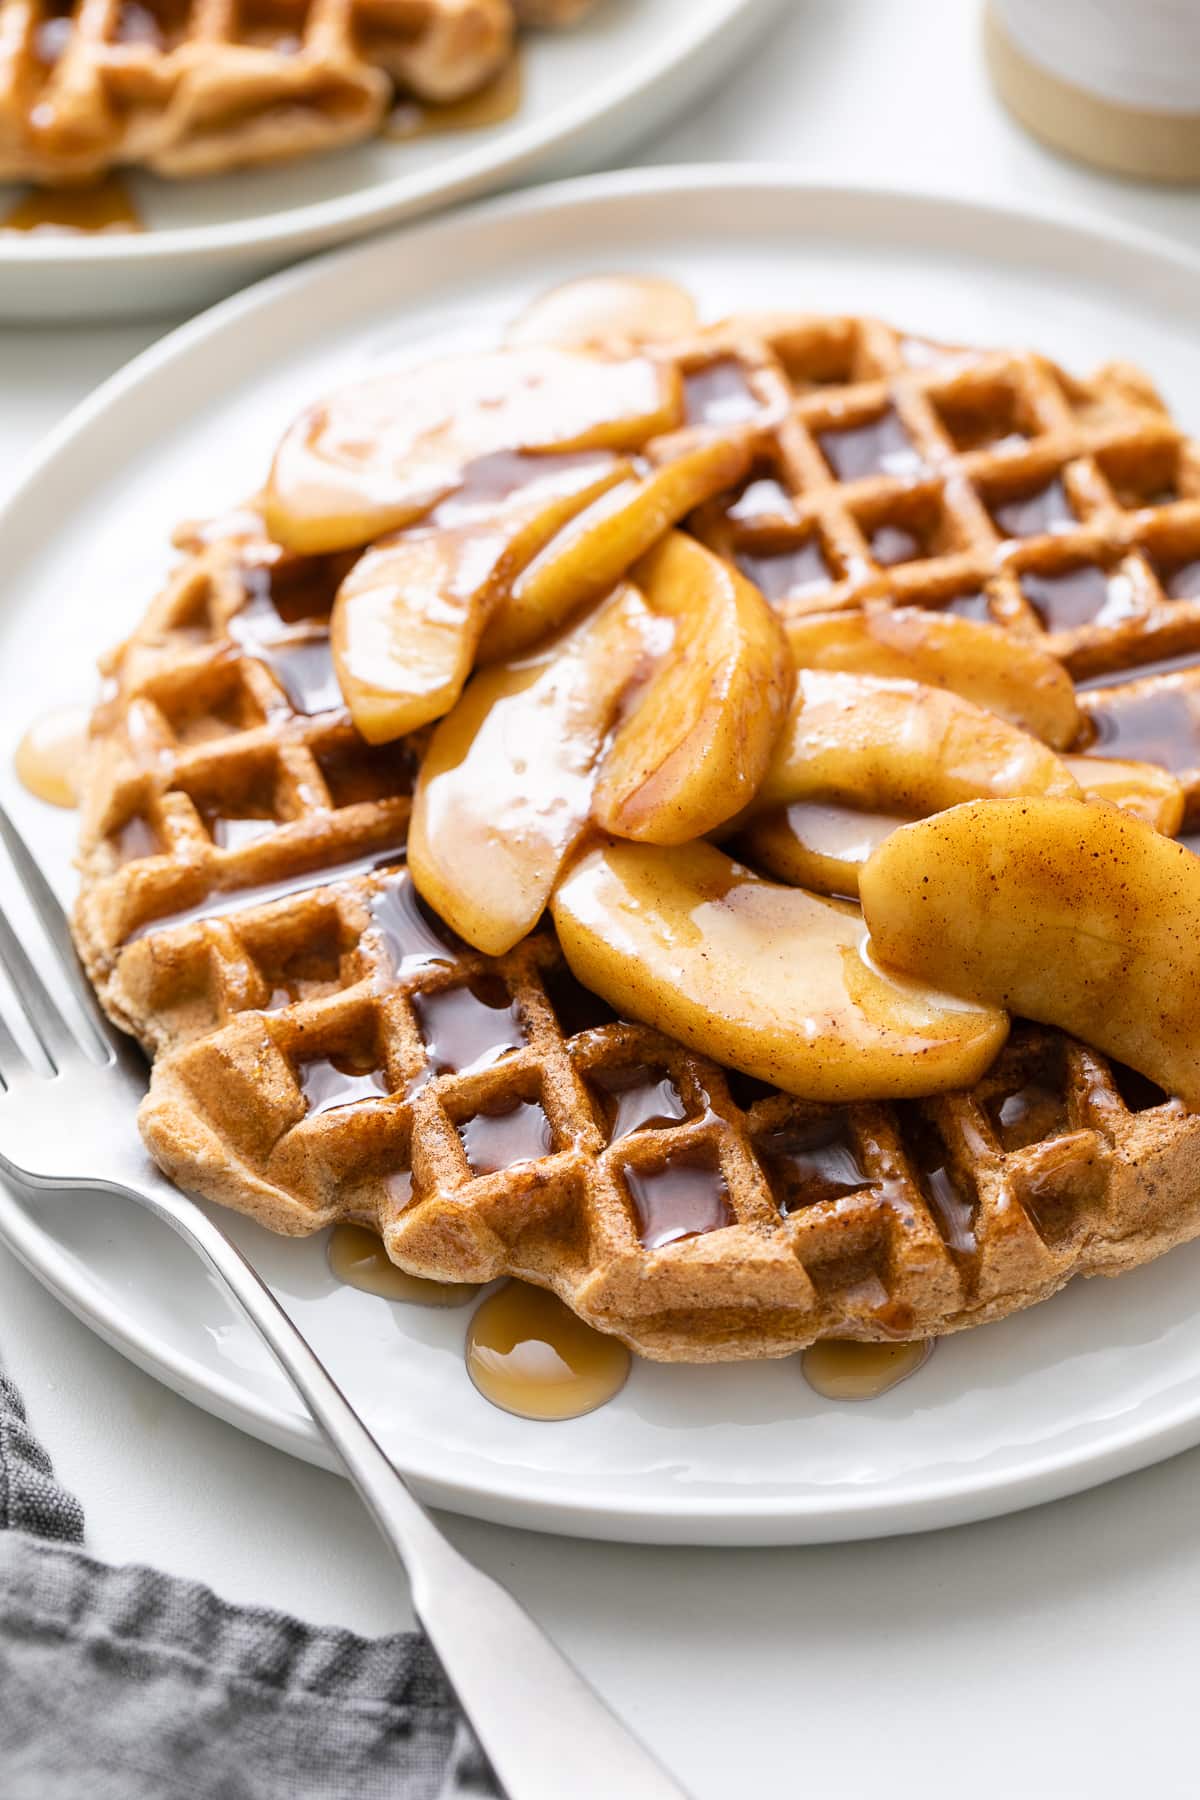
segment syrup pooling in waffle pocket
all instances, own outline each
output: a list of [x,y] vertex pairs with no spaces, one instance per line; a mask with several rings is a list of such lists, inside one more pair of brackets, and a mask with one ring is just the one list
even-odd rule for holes
[[[784,1353],[819,1338],[925,1339],[1045,1298],[1074,1273],[1117,1272],[1196,1231],[1196,1125],[1184,1107],[1048,1025],[1007,1024],[989,996],[949,995],[881,965],[855,910],[772,879],[763,841],[808,808],[919,819],[963,798],[1090,817],[1089,790],[1176,830],[1192,789],[1121,748],[1102,777],[1097,707],[1139,666],[1187,654],[1196,603],[1166,590],[1198,545],[1191,447],[1129,370],[1078,383],[1034,356],[947,350],[866,321],[774,315],[697,328],[659,286],[633,285],[652,300],[644,338],[627,290],[616,335],[581,357],[523,347],[485,364],[493,430],[472,440],[471,372],[438,417],[432,376],[375,396],[378,426],[364,436],[359,398],[307,415],[279,459],[267,503],[236,528],[191,536],[189,562],[113,668],[117,690],[98,719],[87,813],[79,938],[107,1005],[159,1051],[143,1127],[154,1152],[182,1181],[293,1233],[346,1221],[370,1227],[409,1274],[471,1283],[511,1274],[557,1291],[584,1320],[656,1357],[696,1360]],[[324,590],[324,603],[279,629],[328,646],[349,706],[306,714],[246,611],[260,570]],[[1065,629],[1044,584],[1086,565],[1104,572],[1096,616]],[[760,571],[813,550],[825,585],[799,595]],[[579,646],[624,606],[632,667]],[[313,1111],[304,1084],[345,1080],[367,1087]],[[269,829],[222,846],[211,823],[241,816]],[[531,694],[553,724],[540,740],[521,708]],[[553,301],[558,318],[596,307],[587,294]],[[562,952],[613,1010],[568,977]],[[536,782],[518,767],[538,743]],[[617,692],[596,698],[593,665]],[[410,871],[399,869],[411,810]]]

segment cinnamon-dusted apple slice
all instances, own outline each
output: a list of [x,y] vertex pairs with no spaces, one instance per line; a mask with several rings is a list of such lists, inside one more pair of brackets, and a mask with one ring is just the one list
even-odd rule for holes
[[881,841],[906,821],[903,816],[855,809],[838,803],[801,802],[752,818],[741,835],[741,843],[751,863],[783,881],[819,893],[848,897],[857,896],[859,870]]
[[[782,880],[819,892],[847,896],[858,895],[860,868],[883,840],[902,825],[912,821],[901,815],[863,811],[836,803],[800,802],[753,818],[740,836],[750,862]],[[1085,798],[1108,801],[1141,818],[1168,836],[1174,835],[1183,820],[1185,790],[1175,778],[1153,764],[1125,762],[1085,756],[1073,756],[1062,759],[1079,784]]]
[[729,564],[680,532],[671,532],[632,572],[654,613],[675,623],[674,642],[617,732],[598,776],[592,814],[603,829],[619,836],[659,844],[683,844],[714,829],[750,802],[767,768],[790,698],[793,672],[779,620],[758,591]]
[[1055,753],[1020,729],[953,693],[914,682],[801,669],[791,712],[753,806],[756,812],[801,801],[837,802],[867,810],[922,816],[972,798],[1032,794],[1078,795],[1078,784]]
[[736,484],[748,469],[752,454],[746,443],[710,440],[639,477],[631,477],[611,489],[570,523],[524,570],[490,620],[480,647],[481,661],[508,659],[558,628],[571,614],[610,590],[679,520],[716,494]]
[[970,803],[892,833],[861,870],[860,890],[875,956],[887,965],[919,978],[936,979],[959,994],[1055,1026],[1127,1064],[1191,1107],[1200,1109],[1200,1032],[1197,1028],[1197,995],[1200,991],[1200,857],[1116,807],[1040,798]]
[[1088,798],[1105,800],[1142,819],[1166,836],[1174,836],[1182,826],[1186,803],[1186,792],[1181,782],[1166,770],[1153,763],[1078,755],[1064,757],[1063,762]]
[[625,585],[593,613],[532,656],[476,672],[452,712],[438,724],[421,765],[408,840],[408,864],[418,891],[466,941],[490,955],[501,955],[530,932],[542,914],[562,864],[587,825],[597,764],[623,693],[645,657],[650,614],[636,589]]
[[658,276],[596,275],[581,277],[556,286],[536,298],[507,329],[506,342],[517,345],[544,344],[572,347],[629,338],[642,343],[686,337],[698,328],[698,315],[693,297],[678,284]]
[[393,740],[450,711],[471,670],[483,625],[514,575],[570,518],[599,494],[621,481],[631,465],[562,464],[547,458],[539,474],[527,470],[524,485],[503,499],[483,496],[468,502],[459,494],[437,508],[426,523],[380,541],[355,563],[337,591],[331,622],[331,644],[338,681],[356,727],[371,744]]
[[675,848],[612,842],[582,856],[560,884],[551,904],[566,959],[579,980],[621,1012],[655,1026],[705,1054],[802,1097],[825,1101],[917,1096],[971,1084],[982,1074],[1004,1041],[1008,1020],[996,1007],[965,1005],[930,987],[889,976],[864,956],[865,927],[856,907],[763,880],[705,842]]
[[615,356],[547,347],[482,354],[434,362],[351,386],[304,412],[290,428],[276,452],[263,503],[269,534],[287,548],[307,555],[352,548],[415,522],[462,485],[472,464],[514,453],[628,452],[682,422],[681,378],[670,365],[635,354]]
[[868,604],[863,610],[814,614],[788,622],[788,639],[798,667],[913,680],[949,690],[1006,719],[1058,750],[1067,749],[1079,736],[1081,718],[1072,682],[1064,667],[1039,645],[1017,638],[997,625],[923,608]]

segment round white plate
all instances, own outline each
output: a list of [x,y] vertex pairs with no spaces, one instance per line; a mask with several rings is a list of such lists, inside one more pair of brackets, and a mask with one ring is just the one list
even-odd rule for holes
[[[602,0],[595,13],[568,31],[526,33],[523,38],[523,99],[516,116],[500,124],[403,143],[378,138],[345,150],[280,166],[190,182],[172,182],[134,175],[127,181],[147,228],[145,234],[65,237],[0,233],[0,319],[38,319],[113,316],[161,316],[193,310],[300,256],[472,195],[533,178],[566,175],[618,159],[632,142],[656,129],[731,62],[783,0]],[[0,184],[0,217],[19,191]]]
[[[258,482],[275,439],[295,410],[329,385],[442,342],[486,342],[539,289],[584,270],[653,270],[688,282],[711,314],[743,304],[881,312],[919,332],[964,341],[1037,344],[1081,370],[1116,354],[1140,361],[1200,428],[1200,260],[1139,239],[992,208],[910,195],[820,188],[765,171],[658,170],[600,177],[509,199],[296,269],[228,302],[165,340],[108,383],[58,431],[0,521],[0,643],[10,743],[39,708],[91,694],[91,658],[135,621],[162,575],[171,523],[234,503]],[[240,1222],[235,1231],[395,1457],[433,1501],[504,1522],[646,1541],[725,1543],[805,1542],[908,1530],[985,1516],[1077,1490],[1200,1441],[1200,1244],[1118,1281],[1081,1283],[1027,1315],[946,1340],[920,1374],[875,1403],[828,1403],[806,1388],[797,1361],[709,1368],[636,1366],[624,1394],[602,1411],[565,1425],[524,1422],[493,1409],[471,1388],[461,1361],[466,1312],[422,1312],[336,1286],[327,1272],[322,1241],[282,1241]],[[324,1449],[270,1361],[184,1248],[136,1210],[109,1199],[28,1202],[0,1195],[0,1232],[34,1271],[100,1334],[185,1395],[276,1445],[321,1462]],[[17,791],[4,756],[0,792],[66,892],[74,822]]]

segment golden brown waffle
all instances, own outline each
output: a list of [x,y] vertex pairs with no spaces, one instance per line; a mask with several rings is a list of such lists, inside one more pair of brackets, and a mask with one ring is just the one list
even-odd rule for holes
[[51,183],[87,179],[117,165],[138,165],[170,177],[191,177],[290,158],[362,140],[379,127],[395,91],[433,102],[449,102],[476,91],[499,71],[511,53],[515,19],[510,0],[72,0],[0,0],[0,178]]
[[[296,1235],[348,1218],[377,1226],[392,1257],[411,1273],[474,1282],[510,1272],[554,1288],[587,1319],[655,1358],[696,1361],[785,1354],[820,1336],[929,1336],[992,1319],[1048,1296],[1075,1274],[1119,1273],[1200,1232],[1200,1120],[1138,1077],[1052,1031],[1020,1025],[978,1089],[918,1103],[821,1107],[790,1098],[613,1016],[568,975],[548,930],[494,962],[461,947],[416,900],[402,863],[416,743],[370,751],[355,735],[330,679],[324,619],[345,561],[289,558],[263,543],[252,516],[209,543],[193,533],[185,566],[113,665],[97,726],[86,817],[78,939],[106,1006],[158,1054],[142,1126],[153,1153],[182,1184]],[[1129,370],[1077,384],[1032,355],[978,355],[909,340],[871,321],[739,320],[666,352],[685,370],[690,422],[651,458],[709,431],[752,434],[751,479],[693,523],[756,574],[783,609],[852,604],[867,594],[988,615],[1017,634],[1045,634],[1037,603],[1058,627],[1049,643],[1073,667],[1120,678],[1147,659],[1200,654],[1200,613],[1170,588],[1200,549],[1195,452]],[[1062,628],[1062,607],[1021,590],[1031,571],[1055,580],[1081,565],[1127,581],[1139,605]],[[1114,690],[1162,711],[1163,759],[1191,769],[1192,675],[1166,672]],[[762,570],[764,560],[798,553],[815,533],[826,561],[825,585],[788,597]],[[1050,488],[1076,516],[1022,537],[1023,508]],[[920,552],[888,566],[869,546],[882,530],[909,532]],[[880,448],[905,470],[833,473]]]

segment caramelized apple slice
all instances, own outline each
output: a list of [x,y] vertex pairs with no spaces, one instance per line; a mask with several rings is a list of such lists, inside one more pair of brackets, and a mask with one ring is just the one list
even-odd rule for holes
[[[848,896],[858,895],[861,866],[885,838],[909,820],[902,815],[863,811],[834,803],[802,802],[753,818],[741,836],[750,861],[783,880],[818,892]],[[1062,759],[1086,798],[1108,801],[1143,819],[1168,836],[1174,835],[1182,822],[1185,798],[1181,783],[1156,765],[1071,755]]]
[[928,987],[896,979],[878,969],[864,956],[865,927],[856,907],[763,880],[706,843],[674,848],[613,843],[582,856],[557,889],[551,909],[566,958],[577,978],[620,1011],[650,1024],[722,1062],[806,1098],[829,1101],[925,1095],[976,1082],[1004,1041],[1008,1020],[995,1007],[963,1005]]
[[286,548],[306,554],[353,548],[419,520],[441,500],[461,487],[472,464],[516,453],[631,451],[682,422],[682,390],[676,370],[638,355],[614,356],[544,348],[484,354],[431,363],[350,387],[303,413],[287,432],[275,456],[263,503],[269,534]]
[[1127,1064],[1193,1108],[1200,1107],[1200,1038],[1195,1001],[1200,988],[1200,857],[1118,808],[1055,798],[973,802],[897,830],[875,852],[861,871],[860,890],[874,950],[880,960],[913,976],[938,980],[960,994],[1062,1029]]
[[626,465],[603,469],[599,476],[588,463],[565,468],[548,464],[541,474],[502,503],[467,506],[459,494],[436,509],[428,524],[382,540],[356,562],[338,591],[331,619],[332,652],[339,684],[357,728],[370,743],[387,742],[447,713],[455,703],[470,672],[484,623],[513,576],[580,508],[621,478]]
[[1141,818],[1165,835],[1174,836],[1182,826],[1186,801],[1185,790],[1177,778],[1156,764],[1081,755],[1064,757],[1063,762],[1088,797],[1105,800]]
[[1014,726],[953,693],[913,682],[801,669],[792,710],[754,805],[756,811],[807,800],[839,802],[869,811],[894,811],[911,817],[924,815],[971,798],[1043,793],[1078,795],[1078,784],[1054,752]]
[[408,864],[419,892],[464,939],[487,954],[501,955],[532,930],[544,909],[561,866],[587,824],[596,768],[622,694],[643,660],[649,611],[635,589],[625,586],[590,616],[530,658],[477,672],[454,708],[435,730],[418,779],[408,842]]
[[791,665],[779,621],[760,594],[731,565],[677,531],[634,567],[633,574],[654,613],[675,621],[674,643],[615,737],[601,769],[592,814],[603,829],[616,835],[657,844],[681,844],[709,832],[748,804],[763,777],[783,721],[792,683]]
[[801,802],[752,818],[741,837],[749,861],[785,882],[820,893],[849,897],[857,896],[860,867],[884,838],[906,821],[902,816],[855,809],[837,803]]
[[1056,749],[1067,749],[1079,736],[1081,720],[1072,682],[1064,667],[1038,645],[1016,638],[996,625],[917,607],[891,607],[874,603],[861,611],[814,614],[788,622],[787,633],[797,667],[915,680],[932,687],[945,688],[1006,719]]
[[611,589],[673,525],[711,496],[737,483],[749,466],[751,451],[745,443],[708,441],[641,477],[620,483],[581,514],[528,566],[490,621],[480,648],[481,661],[508,659],[554,630],[572,613]]
[[556,286],[534,300],[507,329],[506,342],[517,345],[544,344],[574,347],[621,339],[645,343],[684,337],[697,330],[697,310],[691,295],[678,284],[660,277],[600,275],[583,277]]

